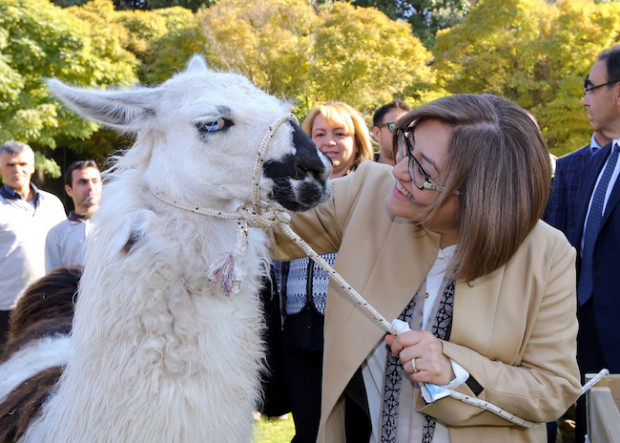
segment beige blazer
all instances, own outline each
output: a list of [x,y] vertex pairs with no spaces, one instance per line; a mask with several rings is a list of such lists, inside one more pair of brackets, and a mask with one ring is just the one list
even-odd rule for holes
[[[576,361],[576,333],[575,252],[561,232],[540,221],[513,258],[503,267],[472,282],[456,282],[451,339],[444,343],[444,353],[465,368],[483,388],[478,398],[488,401],[523,419],[544,424],[561,416],[576,399],[580,390],[579,373]],[[353,175],[333,180],[334,196],[314,210],[293,216],[292,228],[320,254],[338,251],[335,268],[363,297],[389,321],[398,317],[426,276],[438,252],[438,236],[403,219],[392,217],[385,208],[385,199],[395,183],[390,167],[365,161]],[[355,372],[386,332],[352,302],[337,285],[330,281],[326,311],[321,423],[318,437],[321,442],[344,442],[344,389]],[[545,425],[530,429],[518,428],[490,413],[451,398],[445,398],[427,405],[419,395],[415,406],[422,412],[435,417],[448,425],[452,442],[513,442],[546,441]],[[288,260],[304,254],[277,230],[275,234],[274,259]],[[469,395],[475,394],[463,384],[458,390]]]

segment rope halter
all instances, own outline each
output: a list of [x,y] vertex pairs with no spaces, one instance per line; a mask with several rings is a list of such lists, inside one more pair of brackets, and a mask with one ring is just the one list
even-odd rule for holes
[[238,293],[240,286],[245,274],[240,267],[235,264],[245,256],[247,248],[248,227],[253,227],[265,230],[271,228],[276,224],[289,224],[290,216],[278,205],[270,205],[263,212],[260,191],[260,182],[264,161],[276,132],[284,123],[291,121],[297,124],[298,122],[294,115],[288,114],[277,119],[270,125],[259,147],[254,167],[251,188],[252,206],[246,203],[233,212],[228,212],[212,209],[192,206],[169,199],[160,192],[150,192],[159,200],[167,204],[186,211],[227,220],[236,220],[238,225],[236,242],[232,252],[224,253],[221,258],[210,266],[207,276],[211,283],[222,285],[226,296]]

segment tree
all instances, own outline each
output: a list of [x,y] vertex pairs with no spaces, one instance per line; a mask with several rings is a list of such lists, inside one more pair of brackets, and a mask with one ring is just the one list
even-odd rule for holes
[[140,82],[146,84],[160,83],[164,81],[177,71],[182,68],[192,55],[201,51],[204,46],[204,39],[199,29],[196,17],[190,10],[179,7],[173,7],[165,9],[158,9],[151,11],[118,11],[115,15],[114,21],[127,31],[122,44],[141,61],[138,71]]
[[303,108],[307,101],[309,79],[309,64],[311,57],[313,34],[317,19],[312,8],[303,0],[264,0],[248,3],[243,0],[222,0],[210,8],[200,10],[197,15],[202,31],[206,39],[205,52],[213,64],[222,68],[242,73],[258,86],[282,98],[295,99]]
[[461,22],[471,8],[477,4],[478,0],[353,0],[352,3],[358,6],[369,7],[376,7],[392,19],[406,21],[410,24],[414,35],[422,41],[427,48],[434,47],[435,37],[438,30],[452,27]]
[[602,51],[620,43],[620,3],[611,3],[593,2],[586,0],[565,0],[556,4],[559,11],[558,19],[554,21],[550,39],[543,44],[548,57],[549,94],[535,107],[535,111],[544,124],[544,134],[553,152],[560,156],[589,142],[592,130],[582,103],[584,81],[598,54]]
[[54,149],[62,139],[87,139],[98,126],[75,115],[50,96],[42,80],[46,77],[56,77],[67,82],[80,85],[109,84],[119,85],[133,83],[135,79],[132,68],[135,61],[131,55],[123,51],[111,35],[106,36],[102,28],[95,29],[87,25],[68,10],[62,9],[45,0],[0,0],[0,111],[0,140],[16,139],[31,144],[37,153],[37,168],[56,176],[61,172],[54,161],[46,161],[42,154],[51,152],[47,148]]
[[406,23],[391,20],[384,14],[374,8],[358,8],[347,3],[335,3],[330,7],[323,10],[319,13],[320,22],[316,32],[313,60],[311,64],[312,96],[314,101],[342,100],[363,111],[369,111],[391,100],[395,97],[408,98],[410,102],[420,101],[425,97],[425,93],[432,81],[433,75],[427,64],[431,59],[431,54],[424,47],[419,40],[411,35],[409,27]]
[[437,74],[439,86],[450,93],[492,93],[514,101],[533,112],[538,119],[547,142],[555,154],[562,154],[585,143],[591,134],[581,103],[583,80],[599,51],[612,45],[620,29],[618,4],[596,4],[590,0],[557,1],[554,5],[541,0],[486,0],[473,9],[461,24],[439,32],[434,52],[436,57],[433,66]]
[[[112,0],[94,0],[81,7],[73,7],[66,9],[81,20],[92,32],[96,47],[106,56],[99,65],[107,70],[121,69],[132,74],[131,80],[112,83],[98,76],[91,78],[92,84],[100,87],[112,86],[121,87],[139,82],[146,85],[160,82],[168,78],[186,63],[192,54],[199,51],[200,46],[194,14],[189,10],[177,7],[152,11],[116,11]],[[55,140],[64,148],[69,150],[69,158],[73,153],[101,160],[120,147],[131,146],[132,138],[108,129],[96,126],[96,131],[84,139],[71,134],[59,137]],[[117,66],[108,66],[106,61],[118,60],[118,54],[126,54],[129,65],[116,62]],[[54,155],[57,161],[61,161],[60,155]],[[71,163],[65,161],[63,152],[62,163]]]
[[[204,6],[209,6],[215,2],[215,0],[113,0],[114,8],[118,10],[153,10],[163,8],[169,8],[177,6],[196,12],[195,11]],[[55,5],[63,7],[74,6],[83,6],[91,0],[51,0]]]
[[316,10],[303,0],[263,0],[249,4],[241,0],[220,0],[215,6],[198,11],[198,18],[207,41],[205,50],[212,62],[218,66],[243,73],[257,85],[278,96],[295,100],[295,112],[302,117],[316,102],[330,100],[343,100],[363,112],[391,100],[394,96],[412,101],[422,98],[432,82],[432,73],[426,62],[431,55],[411,33],[406,23],[392,21],[376,9],[355,7],[347,3],[326,4]]

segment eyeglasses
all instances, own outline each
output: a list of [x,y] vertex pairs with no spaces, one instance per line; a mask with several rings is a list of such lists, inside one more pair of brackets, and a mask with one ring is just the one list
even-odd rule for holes
[[[413,133],[414,127],[410,127],[406,128],[401,128],[397,130],[397,140],[399,153],[403,158],[408,157],[408,171],[414,185],[421,190],[428,189],[440,192],[445,192],[447,188],[445,186],[436,184],[430,181],[430,176],[424,169],[418,160],[413,156],[413,144],[411,138]],[[460,191],[454,190],[452,193],[456,195],[460,195]]]
[[597,85],[587,86],[588,81],[589,82],[588,78],[584,83],[584,94],[587,94],[593,92],[593,91],[602,87],[605,86],[620,82],[620,80],[616,80]]
[[381,128],[387,126],[388,129],[390,133],[393,133],[396,123],[397,122],[386,122],[388,123],[383,123],[375,125],[379,128]]

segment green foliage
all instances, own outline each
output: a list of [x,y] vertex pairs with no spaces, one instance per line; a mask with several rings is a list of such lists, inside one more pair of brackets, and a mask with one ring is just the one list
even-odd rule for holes
[[53,178],[58,178],[62,176],[62,172],[60,167],[55,161],[51,159],[46,157],[40,151],[35,151],[35,163],[37,167],[37,170],[41,171]]
[[[113,150],[127,146],[132,142],[79,117],[51,97],[41,79],[54,76],[74,85],[103,87],[161,83],[182,67],[193,53],[203,52],[212,66],[242,73],[266,91],[293,102],[295,113],[302,119],[312,105],[326,100],[343,100],[369,117],[374,108],[396,97],[412,105],[454,92],[493,93],[515,101],[535,114],[553,153],[560,155],[586,143],[592,131],[581,103],[583,80],[599,52],[620,42],[620,2],[585,0],[354,0],[345,2],[329,0],[217,0],[91,0],[0,0],[0,140],[18,139],[30,143],[38,153],[37,168],[57,175],[58,146],[74,155],[101,160]],[[432,55],[414,34],[430,47],[439,28]]]
[[477,0],[356,0],[351,1],[357,6],[376,7],[392,19],[406,21],[410,24],[414,35],[418,37],[428,48],[434,46],[435,36],[438,30],[451,27],[461,22],[472,6],[476,4]]
[[393,21],[377,10],[366,8],[357,8],[347,3],[337,3],[319,14],[321,21],[316,33],[316,40],[314,52],[315,60],[311,66],[311,77],[313,81],[313,96],[316,101],[335,100],[342,100],[362,111],[369,111],[397,97],[404,97],[407,90],[417,95],[409,100],[421,99],[417,89],[423,90],[431,81],[433,76],[427,64],[430,60],[430,54],[416,37],[412,36],[406,23]]
[[[0,0],[0,70],[2,74],[0,84],[0,140],[17,139],[31,144],[36,151],[44,147],[56,148],[58,140],[64,137],[83,139],[89,137],[97,126],[76,116],[51,98],[42,80],[47,77],[55,77],[73,84],[83,85],[104,84],[124,84],[136,80],[131,70],[133,58],[116,44],[112,34],[103,27],[90,27],[68,10],[59,8],[44,0]],[[37,167],[47,173],[53,174],[57,172],[52,162],[38,162]]]
[[618,39],[620,28],[618,4],[596,5],[592,0],[565,0],[550,4],[542,0],[485,0],[472,10],[460,25],[439,32],[434,50],[436,57],[433,67],[437,74],[439,86],[449,93],[492,93],[512,100],[533,112],[539,121],[543,134],[553,153],[560,155],[586,143],[592,132],[581,104],[583,80],[600,51],[613,45]]
[[342,100],[363,112],[373,109],[397,96],[401,98],[409,94],[412,100],[419,99],[432,79],[431,69],[425,64],[431,56],[418,40],[412,36],[406,23],[392,21],[376,9],[355,7],[347,3],[326,4],[316,10],[304,0],[262,0],[249,4],[241,0],[220,0],[215,6],[199,11],[198,19],[207,42],[206,53],[214,65],[242,73],[247,76],[258,86],[276,95],[295,100],[297,114],[303,117],[315,103],[330,100]]
[[[68,9],[86,23],[88,27],[98,30],[102,34],[97,36],[101,49],[109,53],[107,59],[116,59],[113,54],[124,53],[128,55],[131,62],[130,66],[115,66],[132,75],[129,81],[111,83],[99,78],[93,78],[95,85],[104,87],[109,84],[120,87],[127,86],[139,82],[147,85],[162,82],[183,66],[192,54],[200,50],[198,30],[194,15],[190,10],[178,7],[151,11],[116,11],[112,0],[93,0],[83,7]],[[63,134],[57,140],[76,154],[102,160],[113,151],[131,146],[131,139],[104,128],[99,129],[85,140]]]

